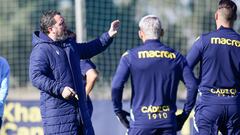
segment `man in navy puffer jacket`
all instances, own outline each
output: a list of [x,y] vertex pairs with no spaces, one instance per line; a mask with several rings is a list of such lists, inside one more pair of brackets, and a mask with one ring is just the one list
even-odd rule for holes
[[118,20],[112,22],[109,31],[98,38],[87,43],[80,44],[75,42],[75,39],[68,36],[67,28],[64,19],[58,11],[49,10],[44,13],[41,18],[40,25],[41,31],[37,31],[33,33],[32,43],[33,47],[30,59],[29,74],[32,84],[40,90],[40,105],[44,134],[48,135],[52,134],[61,135],[94,135],[94,132],[88,111],[88,108],[86,102],[86,95],[82,83],[78,83],[82,80],[80,65],[80,59],[88,59],[98,54],[106,49],[111,43],[113,38],[117,33],[120,23]]

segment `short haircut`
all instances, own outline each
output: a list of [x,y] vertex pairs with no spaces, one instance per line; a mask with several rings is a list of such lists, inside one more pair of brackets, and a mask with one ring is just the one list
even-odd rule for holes
[[140,30],[143,31],[147,39],[160,39],[162,28],[160,19],[157,16],[153,15],[148,15],[144,17],[140,20],[139,25]]
[[234,22],[237,18],[237,7],[235,3],[231,0],[220,0],[219,4],[218,5],[218,10],[222,11],[221,12],[221,16],[222,14],[223,19],[227,20],[225,21]]
[[48,10],[44,12],[43,13],[41,17],[40,24],[40,28],[43,33],[48,34],[49,34],[48,28],[54,25],[55,23],[56,25],[56,22],[54,18],[55,15],[61,15],[60,12],[59,12],[55,10]]

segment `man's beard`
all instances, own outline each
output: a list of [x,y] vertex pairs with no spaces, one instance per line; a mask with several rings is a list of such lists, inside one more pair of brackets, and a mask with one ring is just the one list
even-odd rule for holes
[[56,41],[62,41],[66,40],[69,36],[67,31],[65,30],[64,32],[58,35],[57,34]]

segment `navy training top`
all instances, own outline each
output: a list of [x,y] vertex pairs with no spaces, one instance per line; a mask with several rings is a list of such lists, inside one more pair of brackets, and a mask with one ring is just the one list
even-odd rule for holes
[[115,113],[116,113],[122,110],[122,98],[124,83],[128,80],[129,74],[131,77],[131,85],[132,89],[131,104],[130,106],[131,110],[131,118],[130,125],[131,127],[148,128],[161,128],[176,127],[176,119],[175,115],[176,109],[176,97],[179,81],[181,80],[185,83],[188,92],[187,96],[187,100],[184,106],[184,112],[188,114],[190,113],[194,105],[197,92],[197,84],[193,74],[190,68],[189,68],[185,59],[181,54],[170,48],[164,45],[158,40],[147,40],[144,44],[140,46],[130,50],[123,54],[112,82],[112,99]]
[[200,63],[199,88],[200,95],[199,102],[206,104],[239,104],[240,100],[239,92],[240,84],[240,35],[231,28],[224,28],[222,25],[219,29],[206,34],[201,35],[195,42],[192,47],[187,56],[187,60],[190,67],[192,70],[199,61]]

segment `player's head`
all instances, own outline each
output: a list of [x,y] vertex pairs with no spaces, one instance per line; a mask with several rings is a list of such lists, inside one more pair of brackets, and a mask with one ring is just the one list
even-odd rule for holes
[[67,33],[67,27],[65,23],[64,19],[61,15],[60,12],[53,10],[49,10],[45,12],[44,12],[41,18],[40,23],[40,28],[42,32],[46,34],[51,36],[53,39],[57,41],[66,39],[68,34]]
[[157,16],[153,15],[149,15],[145,16],[140,20],[139,25],[140,30],[139,31],[139,37],[144,41],[148,39],[160,39],[160,38],[163,34],[163,32],[160,19]]
[[227,22],[231,24],[235,23],[234,22],[237,18],[237,7],[235,3],[231,0],[220,0],[219,5],[218,3],[218,8],[216,12],[215,18],[216,20],[219,19],[219,21],[223,22]]

